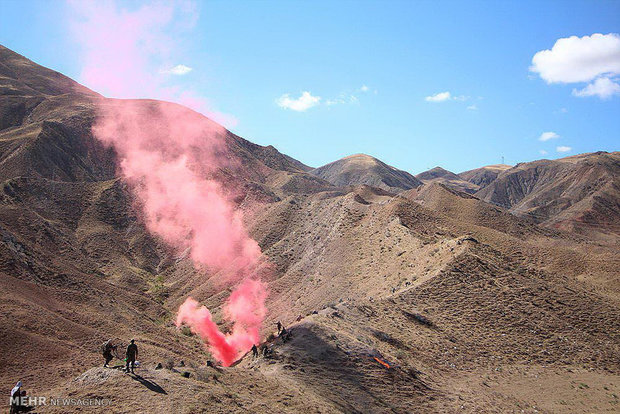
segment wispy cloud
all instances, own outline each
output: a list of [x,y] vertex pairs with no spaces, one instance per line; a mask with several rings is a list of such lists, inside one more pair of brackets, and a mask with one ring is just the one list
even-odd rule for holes
[[615,95],[620,95],[620,85],[608,78],[604,77],[599,77],[594,82],[589,84],[581,90],[573,89],[572,94],[578,97],[584,97],[597,96],[603,100],[608,99]]
[[330,106],[342,104],[359,104],[359,98],[355,95],[340,94],[338,97],[325,100],[325,105]]
[[313,96],[309,91],[303,91],[299,98],[295,99],[291,98],[289,93],[284,94],[276,100],[277,105],[284,109],[288,109],[299,112],[304,112],[309,109],[318,105],[319,105],[322,98],[319,96]]
[[186,74],[192,71],[194,69],[190,67],[182,64],[180,64],[173,67],[167,69],[161,70],[161,73],[181,76]]
[[444,91],[446,92],[441,92],[425,97],[425,101],[430,102],[436,103],[450,101],[458,101],[463,102],[469,100],[470,98],[469,96],[461,95],[453,95],[448,91]]
[[474,110],[472,111],[478,110],[478,109],[477,105],[473,104],[471,105],[470,105],[466,108],[469,110]]
[[[360,93],[367,93],[371,91],[371,88],[364,84],[360,87],[352,91],[351,90],[340,93],[338,96],[324,99],[319,96],[313,96],[310,92],[304,91],[298,99],[291,98],[289,93],[283,95],[275,101],[281,107],[285,109],[290,109],[295,111],[302,112],[314,107],[322,104],[328,107],[336,105],[352,104],[356,105],[360,105]],[[377,91],[372,90],[376,95]]]
[[545,150],[543,149],[541,149],[540,151],[539,149],[539,153],[542,155],[545,155],[549,153]]
[[557,146],[556,149],[557,152],[561,153],[570,152],[572,149],[572,147],[568,146]]
[[544,142],[553,139],[557,139],[561,136],[554,132],[549,131],[551,132],[544,132],[540,135],[539,140]]
[[451,94],[448,90],[444,92],[440,92],[430,96],[425,97],[426,102],[443,102],[447,101],[451,99]]
[[533,56],[530,71],[539,74],[542,79],[549,83],[574,83],[591,82],[581,90],[574,89],[572,95],[579,97],[597,96],[602,99],[608,99],[615,95],[620,95],[620,86],[616,77],[620,74],[620,35],[616,33],[603,34],[595,33],[590,36],[561,38],[557,40],[551,49],[539,51]]

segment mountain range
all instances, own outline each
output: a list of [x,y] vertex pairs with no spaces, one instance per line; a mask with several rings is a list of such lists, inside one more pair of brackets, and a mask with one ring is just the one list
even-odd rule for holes
[[[269,146],[259,146],[226,130],[224,140],[227,154],[234,160],[214,175],[225,187],[234,190],[234,205],[245,213],[247,229],[275,268],[269,279],[268,316],[261,336],[267,340],[274,332],[275,322],[282,321],[293,333],[287,344],[272,339],[274,354],[270,359],[247,356],[228,368],[206,365],[212,359],[197,337],[174,326],[176,309],[189,294],[210,308],[217,323],[223,324],[222,306],[231,291],[212,272],[195,270],[187,254],[179,254],[149,232],[127,185],[117,174],[117,155],[92,137],[98,107],[105,97],[0,45],[0,329],[0,385],[8,390],[20,379],[31,394],[110,398],[115,412],[298,412],[306,409],[316,412],[585,412],[614,410],[618,405],[620,362],[618,243],[620,231],[620,152],[599,152],[558,159],[488,166],[456,174],[438,167],[414,176],[365,154],[353,155],[313,169]],[[109,337],[121,341],[136,337],[143,358],[139,378],[101,367],[100,344]],[[46,407],[46,411],[66,412],[67,407]],[[186,108],[200,122],[213,122]],[[136,105],[150,106],[154,101],[135,100]]]

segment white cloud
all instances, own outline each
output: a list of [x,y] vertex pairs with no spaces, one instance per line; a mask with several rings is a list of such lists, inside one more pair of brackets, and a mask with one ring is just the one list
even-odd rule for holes
[[428,102],[443,102],[451,99],[451,95],[449,91],[445,91],[447,92],[441,92],[434,95],[428,96],[424,99]]
[[285,94],[276,100],[276,102],[281,108],[289,109],[300,112],[303,112],[315,106],[319,105],[322,97],[316,96],[312,96],[310,92],[304,91],[298,99],[292,99],[289,94]]
[[325,105],[330,106],[341,104],[360,104],[360,100],[357,96],[353,94],[341,93],[338,97],[334,98],[330,98],[325,100]]
[[477,105],[473,104],[471,105],[470,105],[466,108],[469,110],[478,110],[478,109]]
[[183,64],[179,64],[171,68],[163,70],[160,72],[165,74],[180,75],[178,76],[184,75],[192,71],[194,69]]
[[547,141],[553,139],[557,139],[561,137],[556,133],[554,132],[544,132],[540,135],[539,140],[542,141]]
[[538,73],[547,83],[565,83],[588,82],[602,75],[613,75],[620,74],[620,35],[613,33],[605,35],[596,33],[590,36],[579,37],[575,36],[558,39],[551,50],[543,50],[536,53],[532,59],[532,64],[530,71]]
[[529,69],[533,72],[538,73],[542,79],[549,83],[571,83],[592,82],[581,90],[573,89],[573,96],[583,97],[596,96],[602,99],[607,99],[614,95],[620,95],[620,86],[614,77],[620,74],[620,35],[616,33],[602,34],[596,33],[589,36],[578,37],[574,36],[558,39],[550,50],[543,50],[536,53],[532,59],[532,64]]
[[556,151],[561,153],[568,152],[572,150],[572,147],[568,146],[558,146],[557,148],[556,146]]
[[[313,96],[310,92],[304,91],[298,99],[291,98],[290,94],[285,94],[276,100],[276,103],[283,108],[303,112],[315,106],[322,104],[329,107],[336,105],[343,105],[347,104],[354,105],[359,105],[362,98],[360,94],[369,92],[372,90],[366,85],[362,85],[361,87],[353,91],[345,91],[334,97],[324,99],[318,96]],[[373,91],[376,95],[376,90]]]
[[578,97],[584,97],[597,96],[602,99],[608,99],[615,95],[620,95],[620,85],[617,83],[606,77],[601,77],[596,79],[593,83],[588,84],[585,88],[581,89],[582,90],[573,89],[572,94]]
[[548,152],[546,150],[542,149],[538,151],[540,152],[539,153],[542,155],[546,155]]
[[448,91],[440,92],[430,96],[425,97],[426,102],[443,102],[451,100],[455,101],[459,101],[463,102],[469,100],[470,98],[469,96],[461,95],[454,96]]

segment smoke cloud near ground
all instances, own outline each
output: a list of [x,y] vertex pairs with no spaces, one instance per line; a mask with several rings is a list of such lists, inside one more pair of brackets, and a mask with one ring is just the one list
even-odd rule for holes
[[[248,234],[244,226],[242,212],[236,209],[229,196],[235,190],[226,188],[214,178],[219,169],[228,165],[225,141],[226,129],[198,113],[173,103],[145,100],[101,99],[97,102],[97,119],[92,128],[94,137],[117,152],[119,164],[119,173],[131,188],[148,229],[179,251],[189,250],[191,259],[199,272],[220,272],[227,275],[225,282],[236,285],[224,307],[224,317],[233,324],[230,333],[221,332],[207,308],[189,297],[178,311],[177,325],[186,324],[203,339],[214,357],[228,366],[259,342],[260,328],[266,313],[264,304],[267,294],[266,287],[254,273],[262,257],[259,246]],[[105,2],[102,8],[88,2],[70,2],[77,19],[75,23],[83,35],[79,38],[84,50],[84,75],[87,85],[116,96],[165,95],[175,88],[163,89],[151,61],[165,55],[174,43],[169,28],[179,10],[191,10],[187,3],[161,3],[131,11],[119,8],[115,2]],[[192,102],[205,102],[188,91],[181,91],[176,97],[191,97]]]
[[210,311],[192,298],[188,298],[179,309],[176,322],[178,326],[185,323],[190,326],[191,330],[209,344],[213,356],[225,366],[229,366],[252,347],[260,341],[260,328],[266,312],[264,305],[266,297],[266,291],[263,283],[257,280],[246,279],[233,292],[224,307],[224,311],[228,319],[235,322],[231,332],[227,334],[222,333],[212,319]]

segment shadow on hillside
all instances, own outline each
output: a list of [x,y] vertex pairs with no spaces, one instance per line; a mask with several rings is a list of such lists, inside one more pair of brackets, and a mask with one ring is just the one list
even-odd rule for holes
[[293,327],[292,340],[279,350],[285,369],[291,370],[291,374],[308,388],[328,399],[340,410],[353,413],[382,412],[404,413],[409,412],[413,406],[430,408],[438,394],[416,376],[399,367],[387,369],[379,364],[373,357],[374,350],[355,352],[346,352],[337,346],[327,342],[322,337],[328,337],[323,332],[303,326]]
[[151,391],[162,394],[167,394],[167,393],[163,388],[153,381],[148,380],[136,374],[133,374],[129,376],[135,380],[139,382]]

